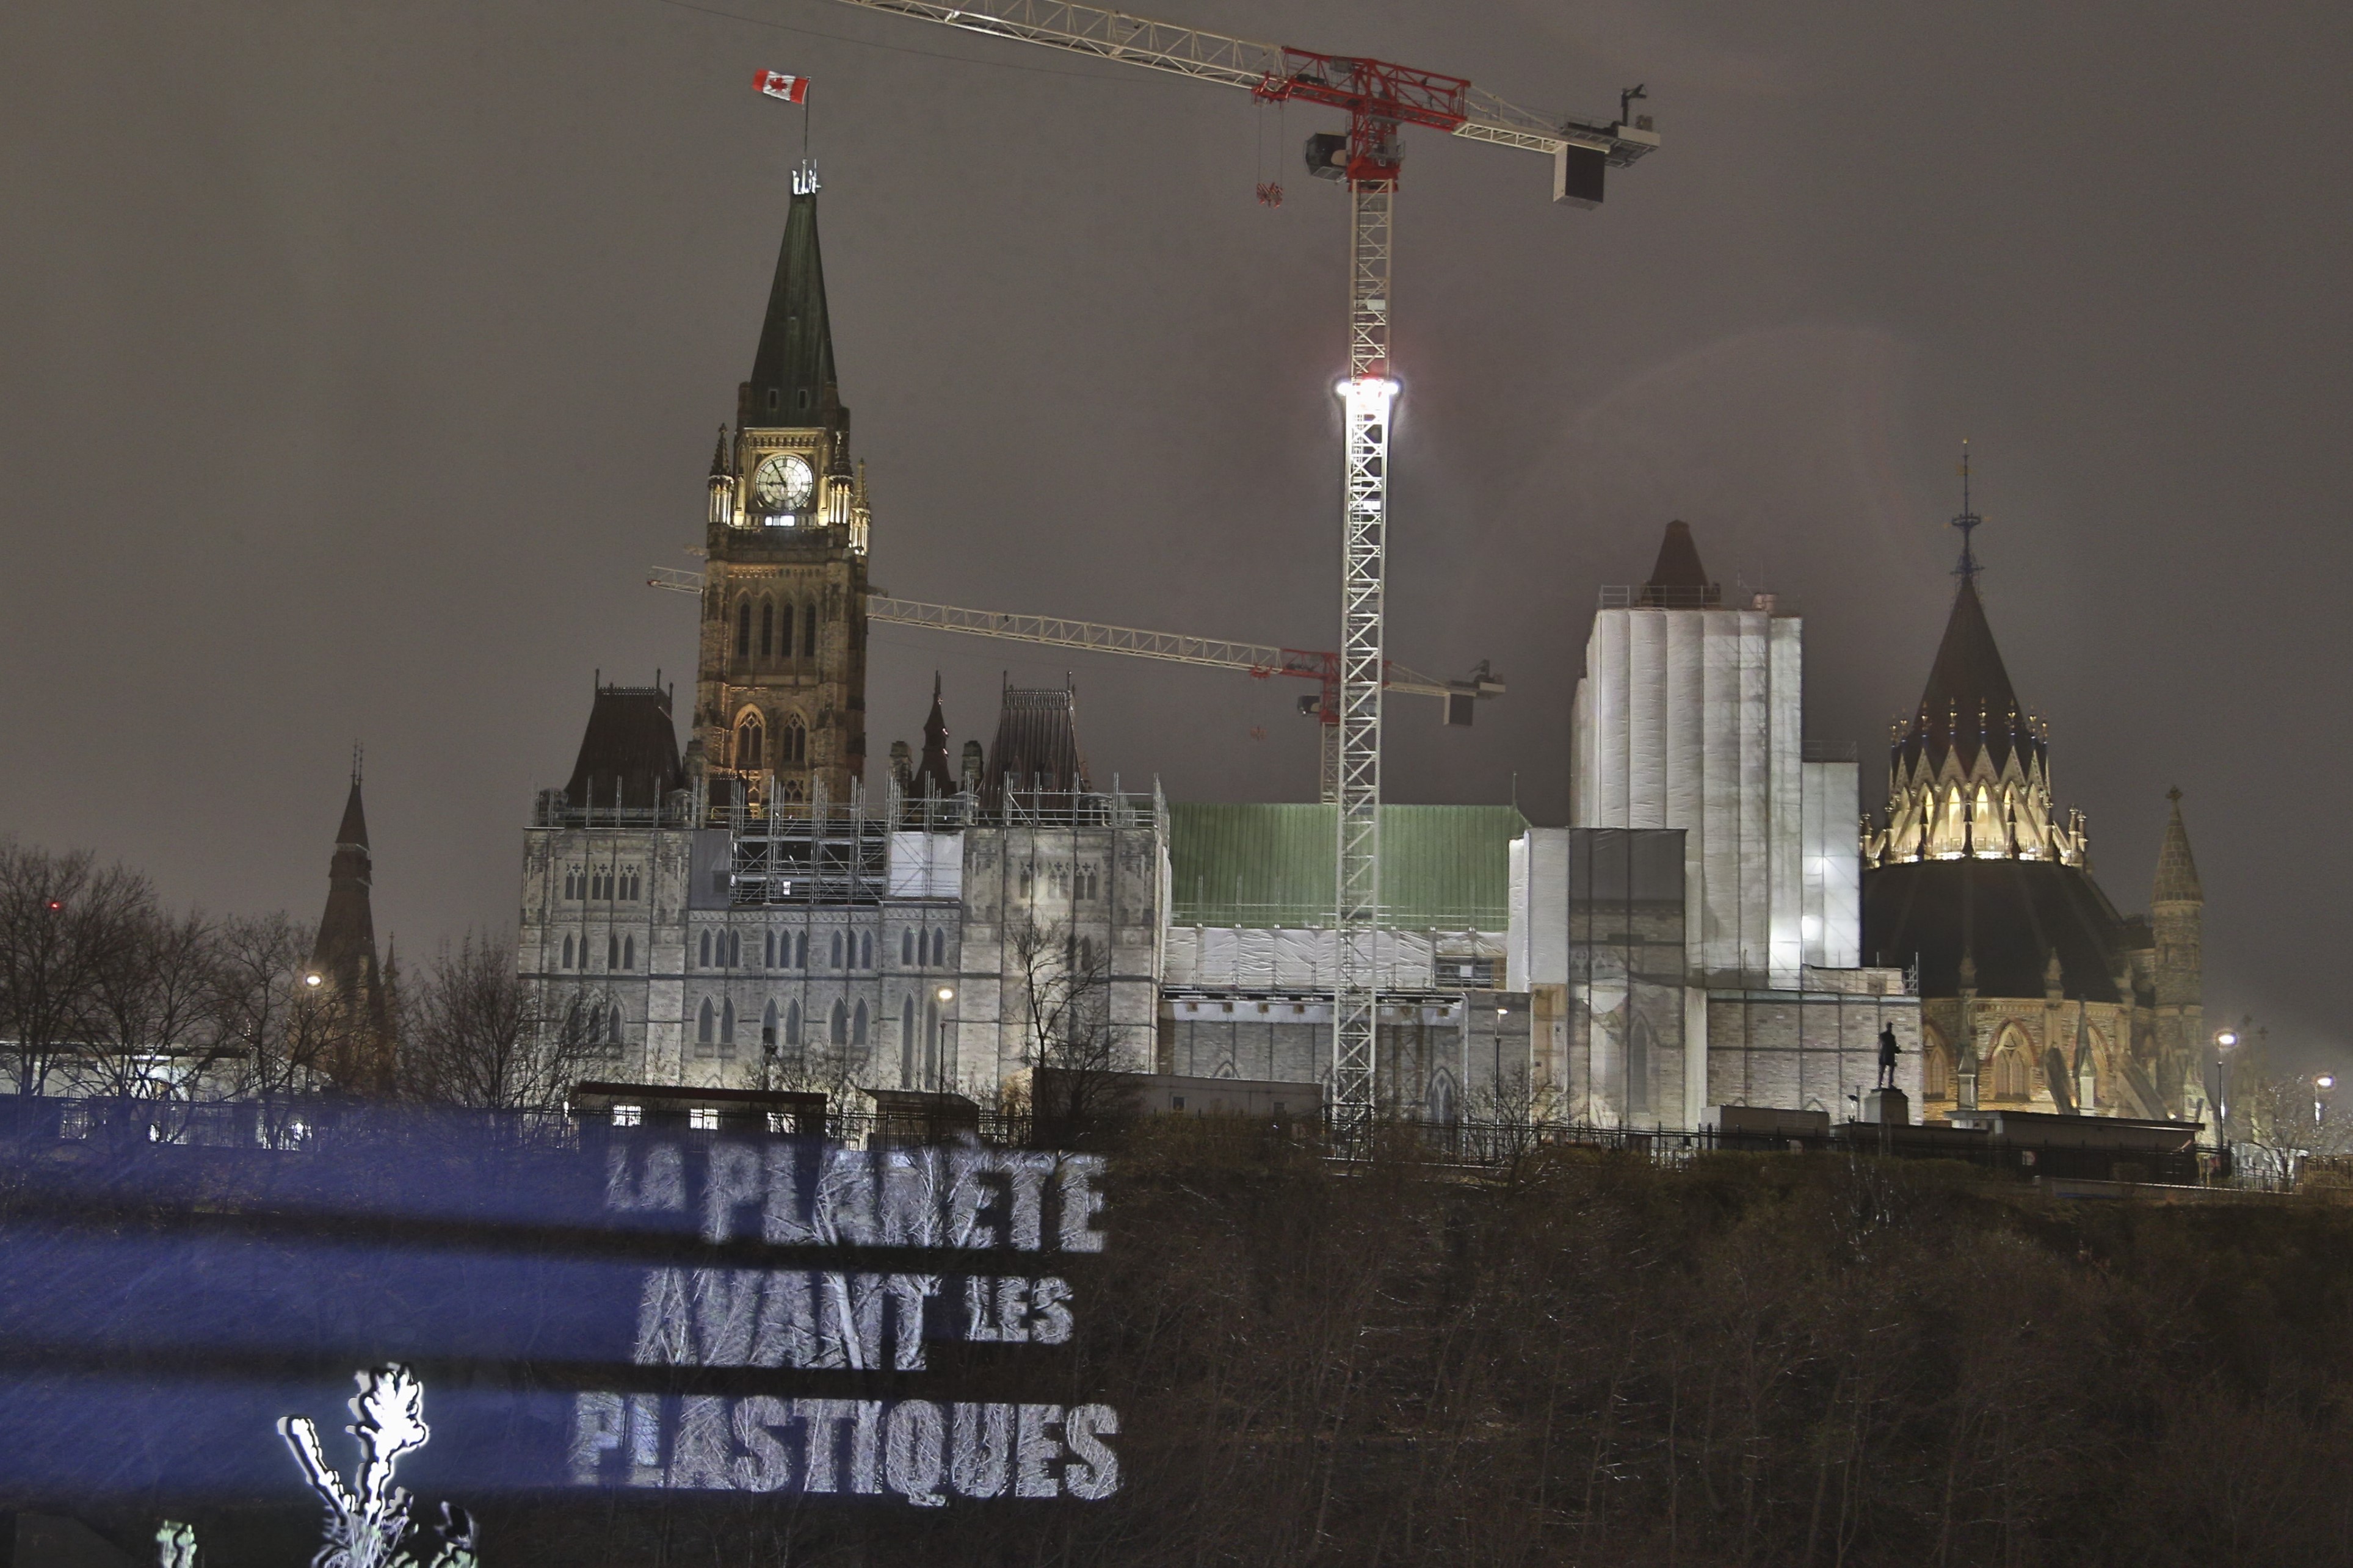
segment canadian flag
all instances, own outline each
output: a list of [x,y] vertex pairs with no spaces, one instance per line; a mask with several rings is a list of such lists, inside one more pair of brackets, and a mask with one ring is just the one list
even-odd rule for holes
[[797,103],[805,102],[810,79],[768,70],[760,70],[754,77],[754,88],[762,94]]

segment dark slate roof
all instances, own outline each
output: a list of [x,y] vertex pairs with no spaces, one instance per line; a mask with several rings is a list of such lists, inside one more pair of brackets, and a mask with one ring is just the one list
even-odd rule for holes
[[[838,400],[835,366],[817,226],[816,195],[810,192],[793,195],[751,377],[740,393],[738,425],[754,427],[812,426],[826,423]],[[772,409],[768,395],[773,389],[778,395]]]
[[956,795],[959,785],[947,756],[948,731],[942,705],[940,676],[935,672],[934,694],[931,708],[923,726],[923,748],[913,784],[913,792],[917,797],[932,793],[943,797]]
[[1651,574],[1642,585],[1639,600],[1641,605],[1679,608],[1711,607],[1720,603],[1720,589],[1707,578],[1687,523],[1677,519],[1667,525]]
[[353,777],[335,840],[338,845],[351,845],[365,849],[368,844],[360,779]]
[[1018,689],[1007,686],[1003,691],[999,724],[989,753],[984,783],[984,795],[993,805],[1002,796],[1008,773],[1017,794],[1086,792],[1091,788],[1075,734],[1075,693],[1070,689]]
[[1709,583],[1687,523],[1677,519],[1667,525],[1654,567],[1645,585],[1656,587],[1707,587]]
[[633,808],[652,807],[682,781],[669,694],[659,688],[599,687],[565,795],[572,806],[611,807],[615,803],[616,780],[620,784],[622,806]]
[[2147,941],[2116,910],[2087,871],[2055,862],[1968,858],[1894,864],[1869,870],[1863,876],[1863,957],[1868,963],[1899,966],[1919,962],[1922,996],[1957,997],[1965,948],[1976,963],[1978,996],[1989,998],[2041,998],[2046,994],[2046,966],[2053,951],[2060,960],[2063,992],[2068,998],[2106,1003],[2132,1000],[2118,994],[2115,974]]
[[2154,903],[2193,902],[2202,903],[2202,889],[2189,844],[2179,805],[2180,793],[2177,788],[2169,793],[2171,810],[2161,847],[2153,896]]
[[1964,577],[1955,598],[1947,625],[1920,701],[1920,710],[1937,720],[1953,710],[1973,720],[1981,710],[1991,721],[2001,722],[2020,706],[1971,576]]

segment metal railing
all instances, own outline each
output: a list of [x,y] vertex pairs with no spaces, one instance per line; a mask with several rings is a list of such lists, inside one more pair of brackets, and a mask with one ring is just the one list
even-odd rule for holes
[[[1376,1118],[1330,1122],[1323,1118],[1130,1114],[1086,1118],[1084,1125],[967,1102],[930,1118],[857,1110],[836,1099],[826,1110],[824,1136],[845,1147],[877,1148],[971,1140],[996,1146],[1033,1146],[1040,1136],[1058,1145],[1110,1131],[1261,1145],[1271,1140],[1308,1156],[1345,1163],[1397,1161],[1493,1172],[1581,1152],[1679,1167],[1710,1154],[1825,1154],[1938,1160],[1970,1165],[1990,1178],[2023,1182],[2284,1193],[2341,1189],[2353,1178],[2346,1161],[2305,1161],[2295,1171],[2220,1158],[2186,1142],[2172,1149],[2121,1148],[2105,1143],[2018,1142],[1938,1127],[1883,1127],[1859,1122],[1809,1135],[1636,1127],[1537,1120]],[[410,1106],[311,1096],[236,1101],[0,1095],[0,1142],[23,1154],[45,1148],[123,1155],[153,1150],[207,1150],[262,1156],[368,1152],[396,1145],[558,1152],[596,1148],[607,1134],[673,1138],[691,1146],[727,1139],[807,1135],[809,1129],[725,1115],[701,1126],[684,1118],[617,1125],[598,1116],[552,1110]]]

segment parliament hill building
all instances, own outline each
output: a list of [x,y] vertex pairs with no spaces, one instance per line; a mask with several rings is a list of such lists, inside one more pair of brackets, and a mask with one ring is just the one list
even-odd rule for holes
[[879,792],[865,788],[868,557],[873,523],[838,381],[818,242],[815,178],[797,178],[749,380],[738,388],[735,428],[723,432],[708,475],[698,668],[683,754],[670,689],[599,685],[569,781],[539,795],[526,838],[519,966],[592,1077],[695,1086],[994,1089],[1034,1060],[1045,1005],[1078,1015],[1104,1054],[1142,1062],[1151,1055],[1166,816],[1158,796],[1098,791],[1080,752],[1073,691],[1008,689],[993,748],[970,743],[953,770],[936,691],[921,765],[895,765]]
[[[681,1087],[1000,1093],[1060,1046],[1096,1064],[1151,1072],[1161,1109],[1312,1113],[1330,1066],[1335,823],[1329,805],[1188,805],[1099,786],[1080,747],[1073,690],[1005,689],[992,743],[952,747],[936,683],[919,752],[893,743],[871,788],[866,630],[875,520],[841,394],[818,243],[816,183],[797,180],[756,346],[706,477],[697,668],[689,712],[663,687],[598,686],[569,779],[537,796],[526,837],[518,966],[585,1077]],[[1646,581],[1602,591],[1571,709],[1570,823],[1539,827],[1508,806],[1384,805],[1377,1080],[1387,1110],[1430,1121],[1534,1115],[1662,1132],[1704,1126],[1728,1107],[1788,1109],[1825,1121],[1861,1114],[1892,1039],[1895,1084],[1930,1121],[2003,1109],[2156,1119],[2201,1117],[2200,892],[2177,801],[2147,917],[2121,915],[2093,879],[2083,817],[2054,804],[2048,726],[2021,707],[1992,637],[1969,555],[1926,690],[1893,736],[1886,816],[1862,825],[1852,749],[1803,734],[1803,617],[1767,593],[1726,596],[1675,521]]]

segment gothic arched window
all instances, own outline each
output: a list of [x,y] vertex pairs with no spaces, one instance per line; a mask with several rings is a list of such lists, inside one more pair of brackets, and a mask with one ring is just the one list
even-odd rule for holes
[[1952,1061],[1944,1041],[1934,1027],[1924,1030],[1923,1051],[1923,1093],[1926,1100],[1951,1099],[1953,1090]]
[[945,964],[945,933],[944,928],[935,928],[932,935],[932,964],[936,967]]
[[706,997],[702,1003],[698,1017],[697,1042],[707,1046],[713,1041],[716,1019],[716,1012],[711,1000]]
[[712,933],[707,930],[701,933],[699,947],[699,965],[704,967],[710,967],[712,961]]
[[732,1046],[734,1040],[735,1027],[735,1016],[731,999],[723,1002],[720,1023],[720,1043],[724,1046]]
[[741,948],[742,944],[742,933],[738,931],[729,932],[728,942],[729,947],[728,963],[732,967],[740,967],[742,963]]
[[797,1047],[801,1044],[801,1010],[798,1003],[796,999],[788,1005],[786,1018],[786,1044]]
[[1625,1055],[1625,1110],[1631,1113],[1648,1113],[1651,1109],[1650,1068],[1651,1032],[1648,1019],[1636,1013],[1627,1026]]
[[846,1045],[848,1041],[848,1014],[844,1003],[837,999],[832,1007],[830,1022],[830,1041],[836,1045]]
[[770,999],[764,1008],[761,1037],[764,1053],[773,1049],[778,1041],[778,1015],[774,1001]]
[[607,971],[619,969],[619,941],[617,935],[608,934],[608,946],[607,966]]
[[865,1002],[861,999],[856,1005],[853,1026],[852,1044],[860,1047],[868,1045],[869,1023],[868,1008]]
[[623,1044],[622,1028],[622,1015],[619,1007],[616,1005],[607,1012],[607,1045],[617,1047]]
[[760,611],[759,655],[764,659],[771,656],[775,618],[775,606],[771,601],[763,599]]
[[869,931],[861,934],[860,938],[860,968],[869,970],[873,969],[873,954],[872,933]]
[[915,1075],[917,1056],[916,1016],[914,996],[911,991],[902,1000],[902,1088],[913,1089],[918,1087]]
[[911,928],[902,931],[902,952],[901,962],[903,966],[913,966],[917,961],[915,951],[915,931]]
[[752,615],[751,604],[748,598],[739,604],[734,651],[740,658],[750,655]]
[[786,718],[780,740],[778,761],[782,763],[799,764],[806,762],[807,751],[807,731],[798,715],[791,715]]
[[757,711],[748,711],[741,716],[735,734],[735,766],[742,770],[754,770],[762,765],[764,744],[764,724]]
[[838,931],[831,934],[829,967],[838,970],[843,968],[843,934]]
[[624,938],[621,967],[626,971],[634,970],[634,935]]
[[2013,1024],[2003,1030],[1994,1054],[1993,1068],[1993,1096],[2000,1100],[2024,1100],[2031,1095],[2031,1074],[2025,1037]]
[[1428,1102],[1429,1120],[1446,1126],[1456,1121],[1457,1102],[1454,1083],[1450,1074],[1442,1069],[1434,1075],[1430,1084]]
[[807,933],[804,930],[795,940],[795,954],[794,966],[804,971],[808,967],[807,941]]
[[780,654],[786,658],[792,657],[795,651],[794,633],[795,626],[795,612],[793,605],[788,601],[780,605],[780,634],[778,646]]
[[814,657],[817,651],[816,645],[818,630],[818,610],[814,603],[803,606],[802,612],[803,632],[803,653],[805,657]]
[[776,967],[776,932],[770,931],[765,934],[763,967],[769,969]]
[[574,966],[574,944],[572,937],[568,935],[564,940],[562,951],[562,967],[568,969]]

